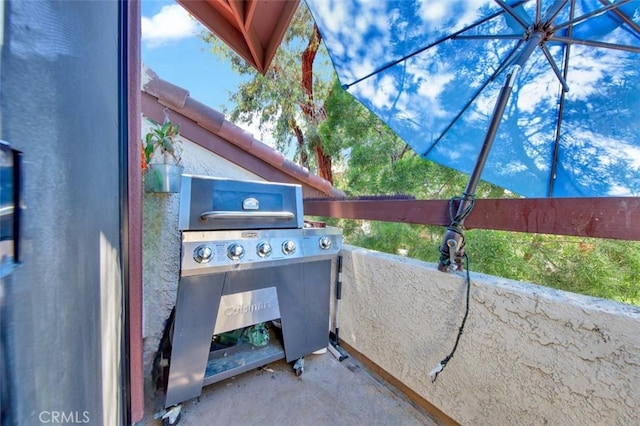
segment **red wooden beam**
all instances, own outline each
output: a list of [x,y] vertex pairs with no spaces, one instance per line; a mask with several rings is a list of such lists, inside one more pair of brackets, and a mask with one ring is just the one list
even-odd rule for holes
[[141,144],[141,52],[140,48],[141,28],[141,8],[139,0],[135,0],[123,4],[127,14],[125,21],[127,25],[128,37],[126,44],[126,61],[127,95],[128,147],[127,154],[128,164],[127,200],[128,212],[122,226],[126,227],[122,237],[126,255],[124,267],[127,274],[124,287],[127,293],[124,299],[126,316],[124,327],[128,327],[126,347],[128,366],[123,369],[129,374],[125,381],[129,381],[128,397],[129,422],[135,424],[144,418],[144,410],[143,319],[143,278],[142,274],[143,264],[142,224],[143,216],[142,196]]
[[[640,197],[625,197],[623,198],[593,198],[487,199],[477,200],[474,209],[465,221],[466,229],[479,228],[520,232],[593,237],[640,241]],[[306,215],[353,219],[360,219],[430,225],[449,225],[449,200],[330,200],[309,200],[304,202],[304,210]]]

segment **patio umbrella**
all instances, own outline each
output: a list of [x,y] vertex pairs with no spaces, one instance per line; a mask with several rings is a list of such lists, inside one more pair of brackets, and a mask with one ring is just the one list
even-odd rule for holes
[[447,230],[441,250],[441,269],[460,269],[464,245],[463,220],[471,210],[480,178],[526,197],[586,197],[639,195],[640,185],[640,1],[578,0],[491,1],[487,0],[363,0],[310,0],[306,1],[316,21],[343,87],[383,120],[421,156],[471,175],[468,184],[453,210],[451,226]]

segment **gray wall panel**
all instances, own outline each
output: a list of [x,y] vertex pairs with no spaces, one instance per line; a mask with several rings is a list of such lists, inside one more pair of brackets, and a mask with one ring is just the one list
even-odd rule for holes
[[92,424],[116,424],[120,422],[120,376],[122,287],[120,233],[118,75],[118,1],[10,1],[5,3],[4,43],[2,47],[0,108],[2,138],[24,153],[24,218],[23,265],[14,272],[7,293],[7,333],[14,423],[29,425],[47,423],[53,413],[72,413],[74,420]]

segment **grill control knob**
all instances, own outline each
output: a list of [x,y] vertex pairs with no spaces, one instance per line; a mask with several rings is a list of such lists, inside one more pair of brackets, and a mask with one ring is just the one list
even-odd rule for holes
[[271,254],[272,250],[272,249],[271,245],[267,242],[262,242],[258,244],[257,248],[257,252],[258,256],[263,257],[261,258],[267,257]]
[[331,238],[327,236],[323,236],[325,237],[321,237],[319,241],[319,247],[323,250],[327,250],[331,247],[332,243]]
[[237,260],[241,259],[244,255],[245,251],[242,245],[234,243],[229,246],[227,250],[227,256],[232,260]]
[[194,254],[193,256],[195,261],[199,263],[208,263],[211,259],[213,255],[213,252],[211,248],[205,245],[200,245],[194,250]]
[[282,250],[285,255],[290,255],[294,253],[296,249],[296,245],[295,245],[294,241],[288,240],[284,242],[282,246]]

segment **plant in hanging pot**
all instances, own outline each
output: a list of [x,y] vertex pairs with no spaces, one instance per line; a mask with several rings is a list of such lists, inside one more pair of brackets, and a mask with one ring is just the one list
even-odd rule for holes
[[179,133],[179,125],[170,121],[165,112],[165,122],[160,124],[150,119],[154,126],[146,134],[143,141],[143,170],[145,170],[144,181],[146,192],[159,192],[168,193],[179,192],[180,188],[181,177],[183,170],[181,163]]

